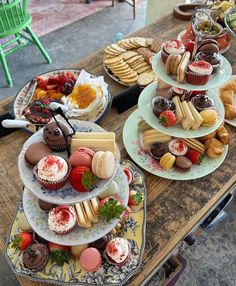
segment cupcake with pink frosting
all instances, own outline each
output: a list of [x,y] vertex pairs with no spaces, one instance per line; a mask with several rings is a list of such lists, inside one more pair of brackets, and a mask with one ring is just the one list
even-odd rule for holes
[[203,60],[198,60],[200,61],[196,61],[189,64],[185,72],[186,80],[189,83],[195,85],[202,85],[206,84],[209,80],[211,73],[212,75],[213,68],[211,64]]
[[169,55],[172,54],[176,55],[180,55],[184,54],[185,50],[186,50],[184,44],[180,41],[176,39],[172,39],[172,40],[167,41],[163,43],[162,47],[161,56],[163,62],[166,63],[166,61]]
[[125,265],[129,262],[130,254],[130,250],[131,252],[129,241],[123,238],[117,237],[108,242],[107,247],[106,245],[105,256],[106,258],[109,263],[116,266],[121,267]]
[[57,190],[63,187],[66,182],[70,172],[70,166],[65,159],[57,155],[49,155],[42,158],[35,167],[34,170],[34,174],[39,183],[47,189],[52,190]]
[[67,233],[71,232],[76,224],[76,214],[75,210],[73,206],[69,206],[64,205],[53,208],[49,213],[48,218],[48,225],[50,230],[53,231],[58,234],[63,235],[67,234]]

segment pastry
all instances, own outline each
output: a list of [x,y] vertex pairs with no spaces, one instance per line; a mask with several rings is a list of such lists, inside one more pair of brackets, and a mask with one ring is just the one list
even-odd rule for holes
[[222,86],[221,85],[220,92],[229,90],[233,90],[235,94],[236,92],[236,79],[233,79],[231,80]]
[[217,127],[216,134],[217,137],[223,145],[228,145],[230,140],[229,134],[226,129],[222,124],[218,129]]
[[[61,122],[56,123],[58,122],[53,121],[46,125],[43,132],[43,137],[46,144],[52,149],[56,151],[61,151],[66,150],[71,141],[71,136],[69,135],[71,132],[68,126],[65,124]],[[66,136],[67,140],[65,138]],[[68,142],[68,146],[67,144]]]
[[76,213],[74,207],[72,206],[61,205],[54,208],[49,212],[48,217],[48,225],[50,230],[53,231],[58,234],[63,235],[67,234],[72,231],[76,224]]
[[93,174],[102,179],[107,179],[112,176],[113,173],[115,168],[115,161],[113,153],[109,151],[99,151],[95,153],[95,154],[92,161],[92,168]]
[[233,105],[233,103],[234,91],[232,90],[223,90],[225,91],[221,91],[220,94],[220,98],[224,105],[226,104]]
[[43,157],[34,168],[34,174],[39,183],[47,189],[52,190],[56,190],[62,188],[66,182],[70,172],[70,168],[69,164],[65,161],[65,159],[59,156],[55,155],[49,155],[44,157]]
[[188,104],[189,109],[193,116],[195,121],[193,125],[192,124],[192,129],[195,130],[199,129],[202,123],[203,123],[203,119],[202,117],[193,105],[192,102],[189,101]]
[[24,212],[21,212],[18,217],[18,221],[17,222],[19,229],[23,232],[32,232],[33,230],[31,226],[27,220],[25,215]]
[[84,147],[79,147],[72,153],[68,160],[72,167],[72,168],[76,167],[80,165],[81,166],[85,166],[91,168],[92,162],[93,157],[95,153],[94,151],[88,148]]
[[216,137],[216,131],[214,131],[204,136],[200,137],[200,139],[203,143],[204,142],[209,139]]
[[138,124],[138,127],[139,131],[143,131],[152,129],[152,128],[145,120],[141,119]]
[[77,148],[82,147],[86,147],[91,149],[96,152],[97,151],[108,151],[112,152],[115,156],[116,150],[115,137],[115,133],[113,132],[76,132],[76,133],[72,140],[71,145],[71,152],[73,153]]
[[143,138],[143,145],[145,150],[148,150],[151,144],[159,142],[167,142],[171,140],[171,136],[168,135],[156,130],[152,129],[150,130],[148,130],[144,131]]
[[198,60],[203,60],[207,62],[212,65],[213,69],[212,74],[215,74],[222,63],[222,60],[218,53],[212,53],[206,52],[200,51],[202,52],[197,53],[195,59],[195,60],[200,61]]
[[212,65],[205,61],[201,60],[200,61],[196,61],[189,64],[185,72],[186,80],[189,83],[195,85],[202,85],[206,84],[209,80],[212,73],[213,69]]
[[56,207],[56,205],[42,200],[40,199],[38,199],[38,203],[40,208],[44,211],[48,212],[55,207]]
[[202,125],[205,126],[211,126],[215,124],[217,119],[217,114],[215,110],[211,109],[205,109],[200,112],[200,116],[201,116],[203,120]]
[[185,50],[185,47],[183,43],[178,40],[174,39],[167,41],[163,43],[162,47],[161,56],[163,62],[166,63],[167,57],[171,54],[180,55],[184,54]]
[[235,118],[236,118],[236,107],[235,107],[232,105],[226,104],[224,105],[225,109],[225,118],[231,120]]
[[168,152],[168,153],[165,154],[161,157],[160,162],[160,166],[164,169],[169,170],[167,169],[171,169],[175,162],[176,158],[175,156]]
[[30,165],[35,166],[43,157],[52,153],[52,151],[47,145],[42,142],[37,142],[39,143],[34,143],[30,145],[27,149],[25,153],[25,159]]
[[23,263],[24,267],[30,270],[35,272],[40,271],[42,271],[45,267],[49,259],[49,255],[47,246],[43,244],[39,243],[34,243],[32,244],[24,250],[22,260],[23,258]]
[[164,111],[169,110],[175,111],[175,103],[165,98],[160,96],[155,96],[152,101],[153,112],[159,119],[159,115]]
[[181,122],[184,117],[185,113],[184,112],[183,107],[180,100],[179,96],[175,96],[172,100],[174,102],[176,109],[176,113],[177,123]]
[[172,154],[176,156],[186,155],[185,154],[187,153],[188,149],[187,145],[185,143],[182,139],[174,139],[170,141],[168,145],[168,148],[171,153]]
[[213,99],[211,99],[208,95],[202,94],[197,94],[199,95],[195,95],[191,100],[192,103],[197,110],[197,111],[201,111],[205,109],[213,108],[214,107],[214,103]]
[[182,82],[184,81],[185,76],[185,72],[187,68],[188,62],[189,64],[190,56],[191,56],[190,51],[189,53],[188,51],[184,53],[182,57],[179,66],[178,64],[177,73],[177,82],[181,83]]
[[100,251],[101,251],[105,250],[108,243],[113,237],[112,238],[112,234],[108,234],[99,239],[89,244],[90,247],[93,247],[99,250]]
[[224,150],[223,148],[223,144],[218,140],[215,138],[210,138],[212,139],[208,139],[205,143],[206,151],[207,156],[213,159],[217,158],[221,156]]
[[184,118],[181,122],[182,126],[184,130],[188,130],[195,124],[195,120],[191,112],[188,104],[187,101],[183,101],[181,104],[183,109],[184,114]]
[[199,151],[202,155],[205,151],[205,147],[204,144],[203,144],[196,139],[192,139],[182,138],[182,139],[189,148]]
[[72,256],[78,259],[79,259],[82,252],[90,246],[87,244],[83,244],[81,245],[71,246],[71,252]]
[[151,155],[154,159],[159,160],[163,155],[169,151],[167,144],[160,142],[156,143],[155,143],[151,145],[150,152]]
[[192,164],[191,160],[184,156],[178,156],[175,161],[175,165],[178,170],[185,172],[187,172],[191,170]]
[[103,190],[101,194],[99,194],[99,198],[102,199],[107,198],[105,197],[112,196],[118,194],[118,190],[119,192],[117,184],[115,181],[112,181],[108,186],[107,188]]
[[116,237],[108,242],[105,252],[105,256],[108,262],[113,265],[120,267],[124,266],[129,262],[130,252],[130,246],[128,240],[125,239],[120,237]]
[[80,254],[80,258],[79,259],[81,267],[87,272],[96,272],[101,265],[102,261],[102,258],[100,253],[96,248],[90,247],[86,249]]

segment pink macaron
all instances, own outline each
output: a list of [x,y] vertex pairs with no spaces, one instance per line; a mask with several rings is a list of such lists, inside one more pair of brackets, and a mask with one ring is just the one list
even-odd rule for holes
[[113,173],[115,168],[115,161],[113,153],[109,151],[99,151],[95,153],[95,154],[92,161],[92,168],[93,174],[102,179],[107,179],[112,176]]
[[98,269],[101,265],[102,260],[100,252],[95,248],[91,247],[89,247],[82,252],[79,259],[80,260],[80,264],[83,269],[88,272],[94,272],[98,270]]
[[91,167],[92,163],[92,160],[95,153],[94,151],[88,148],[84,147],[79,147],[73,152],[69,159],[69,162],[73,168],[78,166],[82,166]]

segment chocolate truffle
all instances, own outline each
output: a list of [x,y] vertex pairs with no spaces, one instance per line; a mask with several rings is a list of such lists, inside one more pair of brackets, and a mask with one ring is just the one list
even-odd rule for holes
[[168,148],[167,144],[166,144],[159,142],[157,143],[155,143],[151,145],[150,152],[151,156],[155,159],[159,160],[164,154],[168,152]]
[[158,117],[159,119],[159,115],[164,111],[169,110],[175,111],[175,104],[171,101],[165,98],[160,96],[155,96],[152,101],[153,111],[154,115]]
[[205,109],[212,108],[214,105],[214,101],[208,96],[204,94],[199,94],[195,96],[191,99],[191,101],[195,108],[199,111],[201,111]]
[[178,170],[185,172],[191,171],[190,170],[192,166],[192,164],[191,160],[184,156],[179,156],[176,158],[175,165],[176,166]]
[[38,203],[40,208],[45,211],[48,212],[53,208],[57,206],[57,205],[44,201],[40,199],[38,199]]
[[27,149],[25,153],[25,159],[30,165],[34,166],[45,156],[52,153],[52,151],[46,144],[42,142],[37,142],[39,143],[34,143],[30,145]]
[[23,253],[23,263],[26,268],[36,272],[44,269],[49,259],[49,255],[47,246],[43,244],[39,243],[33,243],[33,244],[26,248],[24,252]]
[[65,124],[61,122],[58,122],[59,126],[58,126],[56,122],[49,122],[51,123],[47,124],[44,130],[43,136],[44,136],[45,143],[52,149],[56,151],[62,151],[66,149],[66,142],[65,138],[63,134],[64,133],[67,137],[68,144],[70,144],[71,140],[71,137],[66,135],[68,135],[71,133],[69,127]]

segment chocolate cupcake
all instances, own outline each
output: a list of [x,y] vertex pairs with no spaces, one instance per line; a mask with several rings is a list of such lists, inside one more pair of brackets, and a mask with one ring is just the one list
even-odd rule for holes
[[198,111],[203,111],[201,110],[212,108],[214,107],[214,103],[213,99],[212,99],[208,96],[204,94],[199,94],[195,96],[191,99],[191,101],[194,106]]
[[25,153],[25,158],[26,162],[32,166],[35,166],[43,157],[52,153],[52,151],[46,144],[42,142],[37,142],[39,143],[34,143],[30,145],[27,149]]
[[43,211],[48,212],[53,208],[57,206],[57,205],[44,201],[40,199],[38,199],[38,202],[39,206]]
[[45,127],[44,131],[43,136],[46,144],[52,149],[56,151],[62,151],[66,150],[67,146],[65,136],[64,138],[64,134],[67,138],[67,141],[69,145],[71,141],[71,136],[67,136],[71,133],[69,127],[65,124],[61,122],[58,122],[59,126],[58,126],[56,122],[51,122]]
[[24,250],[23,255],[23,263],[24,267],[32,271],[36,271],[34,272],[40,271],[44,269],[49,259],[49,255],[47,246],[43,244],[39,243],[34,243]]
[[151,155],[154,159],[159,160],[164,154],[168,152],[168,148],[167,144],[159,142],[157,143],[155,143],[151,145],[150,152]]
[[108,243],[113,237],[112,234],[108,234],[99,239],[89,244],[90,247],[93,247],[97,249],[102,251],[105,250]]
[[152,103],[153,111],[154,115],[158,117],[158,119],[160,115],[163,111],[170,110],[175,111],[175,104],[171,101],[165,98],[160,96],[157,96],[153,98]]

